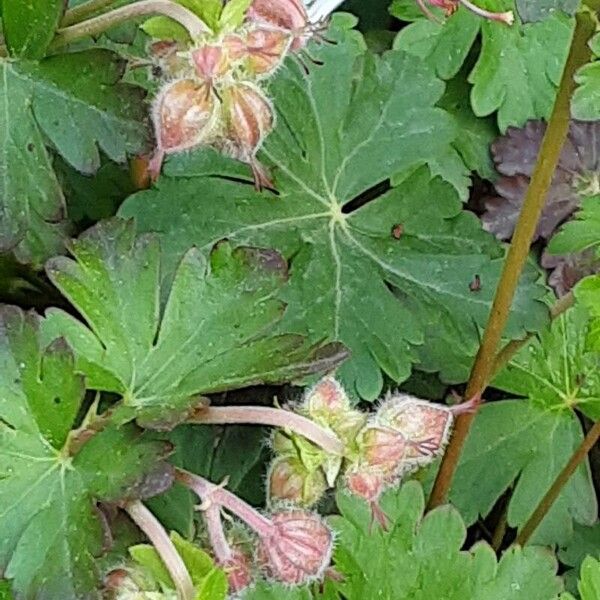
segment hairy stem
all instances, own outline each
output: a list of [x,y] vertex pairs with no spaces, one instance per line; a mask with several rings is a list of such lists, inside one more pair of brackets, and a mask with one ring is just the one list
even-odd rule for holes
[[61,27],[66,27],[80,22],[110,6],[116,2],[116,0],[88,0],[88,1],[72,8],[66,11],[61,22]]
[[270,520],[265,517],[244,501],[234,494],[220,486],[216,485],[202,477],[177,468],[175,475],[176,480],[193,491],[205,504],[205,510],[215,507],[222,507],[235,515],[243,521],[260,536],[267,537],[272,533],[273,525]]
[[[527,260],[531,243],[544,205],[568,130],[570,118],[570,98],[575,87],[574,75],[578,69],[589,61],[591,53],[587,43],[596,29],[591,16],[583,11],[577,15],[576,25],[566,65],[562,76],[554,106],[541,146],[536,164],[497,287],[488,322],[468,381],[465,398],[482,395],[494,371],[496,363],[496,352],[502,336],[521,274]],[[457,418],[454,433],[442,461],[429,501],[429,508],[433,508],[445,502],[458,464],[463,447],[476,412],[462,414]]]
[[[530,341],[535,337],[535,333],[530,333],[522,339],[509,341],[496,356],[491,378],[498,374],[506,364],[507,365],[514,355]],[[551,320],[557,318],[574,305],[574,296],[571,291],[555,303],[550,309]]]
[[183,561],[170,538],[161,524],[147,507],[139,501],[135,501],[124,507],[132,519],[148,538],[156,550],[168,571],[179,595],[182,600],[193,600],[195,593],[193,582]]
[[550,509],[573,474],[600,438],[600,421],[597,421],[589,431],[579,447],[571,457],[568,463],[559,474],[550,488],[517,536],[516,543],[522,546],[526,545],[537,528]]
[[491,12],[480,7],[467,0],[459,0],[459,2],[469,10],[475,14],[486,19],[501,22],[511,26],[514,22],[514,15],[512,11],[500,12]]
[[54,50],[84,37],[97,35],[112,27],[137,17],[158,14],[168,16],[181,24],[189,33],[192,39],[196,39],[209,30],[205,23],[191,11],[181,5],[177,4],[171,0],[142,0],[68,27],[59,29],[49,49]]
[[210,505],[204,512],[204,519],[207,529],[209,540],[218,564],[225,565],[233,559],[233,552],[226,538],[221,517],[221,509],[219,505]]
[[236,406],[214,407],[209,406],[200,408],[187,422],[202,424],[251,424],[264,425],[288,429],[304,437],[322,448],[328,453],[341,456],[344,452],[344,446],[342,442],[332,431],[321,426],[307,418],[287,410],[277,408],[257,406]]

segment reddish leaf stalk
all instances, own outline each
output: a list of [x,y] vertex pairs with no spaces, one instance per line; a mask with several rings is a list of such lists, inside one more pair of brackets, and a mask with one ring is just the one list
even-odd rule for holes
[[290,430],[302,436],[317,445],[330,454],[341,456],[344,452],[344,444],[332,431],[321,426],[307,418],[287,410],[269,407],[253,406],[236,406],[214,407],[210,406],[199,409],[187,422],[202,424],[248,424],[265,425]]
[[181,24],[189,33],[193,40],[198,38],[209,30],[206,24],[197,16],[185,7],[170,0],[142,0],[68,27],[59,29],[54,40],[51,45],[52,50],[62,47],[81,38],[100,34],[112,27],[137,17],[157,14],[167,16]]
[[571,457],[569,461],[557,477],[554,482],[537,507],[517,536],[516,543],[522,546],[526,545],[560,494],[562,490],[576,470],[600,438],[600,421],[597,421],[589,431],[579,447]]
[[125,509],[135,523],[145,534],[151,542],[163,562],[169,573],[178,593],[182,600],[193,600],[195,593],[193,582],[183,561],[170,538],[162,525],[147,507],[138,500],[127,505]]
[[220,486],[214,484],[202,477],[179,469],[177,469],[175,476],[176,480],[193,491],[200,498],[206,503],[206,509],[217,508],[222,507],[237,516],[259,535],[267,538],[273,532],[274,527],[270,520],[265,517],[252,507],[234,494]]
[[[569,53],[553,109],[509,250],[507,254],[492,306],[490,316],[470,376],[466,391],[465,398],[482,395],[493,374],[496,363],[496,352],[502,336],[521,274],[527,260],[531,243],[544,205],[568,130],[570,118],[570,99],[575,87],[574,75],[578,69],[590,60],[591,52],[587,44],[596,29],[591,16],[585,13],[579,13]],[[454,433],[442,461],[429,501],[429,510],[445,502],[467,437],[476,412],[460,415],[457,419]]]

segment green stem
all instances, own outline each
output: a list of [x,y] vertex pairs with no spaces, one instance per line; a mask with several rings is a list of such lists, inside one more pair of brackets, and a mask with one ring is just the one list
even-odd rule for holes
[[[581,11],[577,16],[573,38],[553,109],[539,153],[538,158],[497,287],[489,319],[469,379],[465,395],[466,399],[482,395],[493,373],[496,363],[496,354],[508,317],[521,274],[527,260],[531,244],[568,131],[570,119],[570,99],[575,87],[574,76],[577,70],[589,61],[591,53],[587,43],[595,31],[592,15]],[[429,509],[445,502],[467,437],[476,412],[461,414],[457,419],[454,433],[443,458],[429,501]]]
[[587,456],[590,451],[600,438],[600,421],[597,421],[589,431],[579,447],[572,456],[567,464],[560,473],[529,519],[523,527],[517,536],[516,543],[522,546],[526,545],[537,528],[548,512],[575,471]]
[[186,28],[192,39],[197,39],[209,30],[205,23],[190,10],[170,0],[142,0],[71,26],[59,29],[50,47],[51,50],[55,50],[84,37],[99,35],[114,26],[128,21],[137,17],[158,14],[170,17]]
[[193,600],[196,594],[192,580],[185,564],[163,526],[147,507],[139,501],[135,501],[125,506],[125,510],[136,524],[145,534],[151,542],[169,572],[181,600]]
[[99,12],[109,7],[117,1],[115,0],[88,0],[88,1],[80,5],[66,11],[61,22],[61,27],[66,27],[78,23]]

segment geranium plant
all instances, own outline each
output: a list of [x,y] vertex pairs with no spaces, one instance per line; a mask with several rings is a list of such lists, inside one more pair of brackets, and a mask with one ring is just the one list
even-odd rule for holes
[[599,592],[598,504],[600,413],[600,78],[597,61],[600,20],[599,0],[379,0],[362,6],[331,0],[0,0],[0,597],[12,600],[225,600],[308,600],[431,599],[592,600]]

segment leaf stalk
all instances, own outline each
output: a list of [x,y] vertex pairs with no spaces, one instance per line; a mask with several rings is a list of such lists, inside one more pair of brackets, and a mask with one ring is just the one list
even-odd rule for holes
[[562,490],[576,470],[600,438],[600,421],[597,421],[589,431],[584,439],[567,464],[559,474],[551,486],[517,536],[516,543],[522,546],[526,545],[560,494]]
[[135,501],[124,507],[132,519],[148,538],[156,550],[168,571],[179,595],[182,600],[193,600],[195,596],[195,590],[192,580],[185,564],[163,526],[147,507],[139,501]]
[[[502,336],[522,271],[526,263],[532,241],[568,131],[570,119],[570,99],[575,87],[574,76],[577,70],[590,60],[591,51],[587,43],[596,30],[592,16],[585,12],[579,12],[576,18],[576,24],[569,52],[550,119],[542,143],[534,171],[505,261],[495,295],[487,325],[468,381],[465,398],[482,395],[492,376],[496,365],[496,352]],[[431,509],[445,502],[467,437],[476,414],[476,410],[457,417],[454,433],[442,461],[427,507]]]
[[317,445],[330,454],[340,456],[344,455],[344,444],[332,431],[321,426],[310,419],[287,410],[277,408],[257,406],[230,406],[218,407],[206,406],[197,410],[187,422],[201,424],[250,424],[271,426],[289,430],[302,436]]
[[77,24],[59,29],[50,47],[51,50],[55,50],[82,38],[101,34],[112,27],[128,21],[137,17],[159,14],[169,17],[181,24],[189,33],[192,39],[197,39],[210,30],[208,26],[196,15],[185,7],[170,0],[141,0]]

